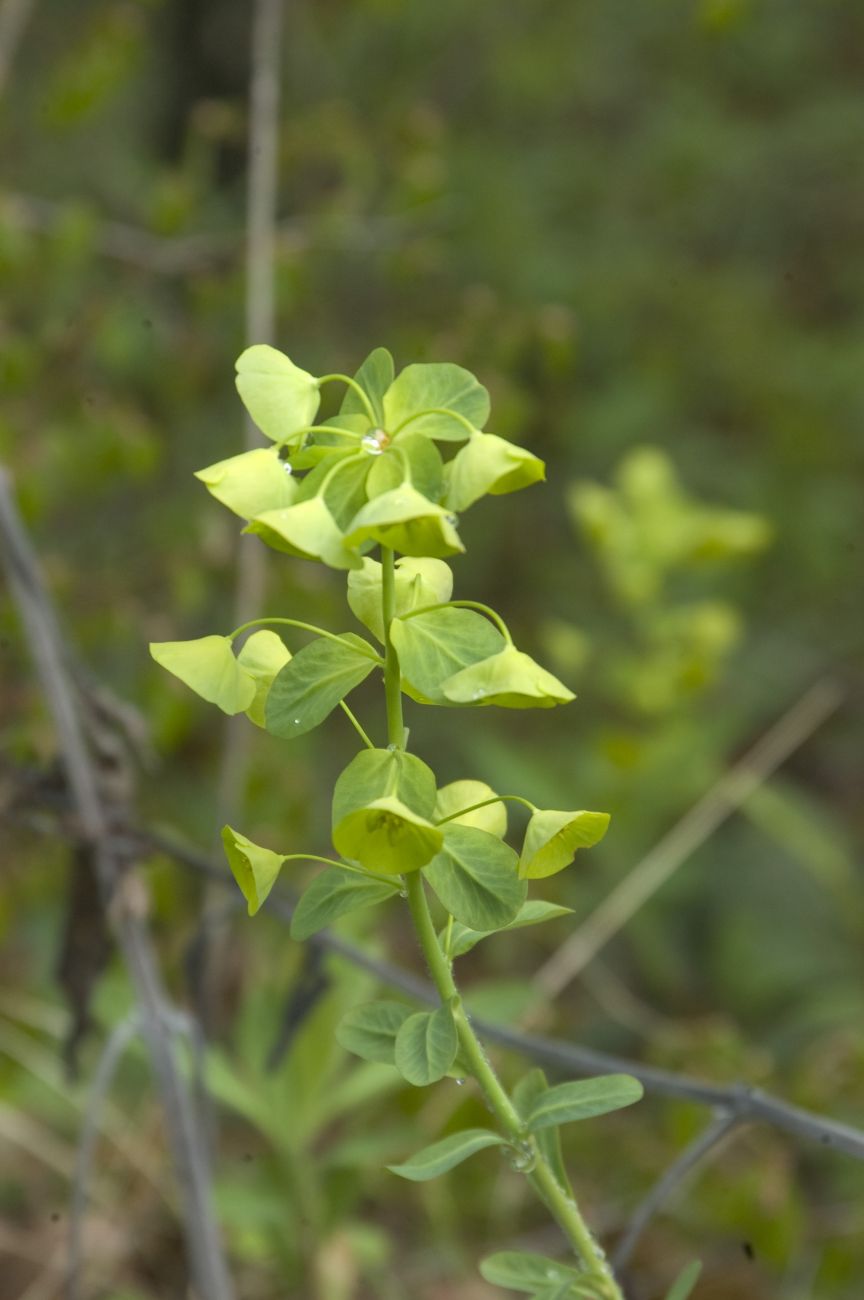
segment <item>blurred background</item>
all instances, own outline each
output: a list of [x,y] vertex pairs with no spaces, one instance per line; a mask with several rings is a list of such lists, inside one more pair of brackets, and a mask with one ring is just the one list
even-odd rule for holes
[[[475,776],[550,806],[609,809],[609,836],[544,892],[576,915],[486,944],[460,962],[477,1012],[719,1083],[745,1080],[816,1111],[864,1124],[864,889],[855,847],[861,832],[862,468],[864,11],[842,0],[511,1],[294,0],[286,4],[278,149],[277,344],[310,372],[353,371],[373,345],[388,345],[398,361],[453,360],[470,367],[492,391],[492,428],[547,459],[548,484],[480,506],[465,519],[456,595],[495,604],[521,644],[579,693],[571,708],[536,714],[410,710],[412,741],[445,780]],[[0,447],[71,645],[94,679],[147,719],[137,800],[141,822],[212,850],[225,729],[219,715],[153,665],[146,644],[232,628],[238,523],[203,491],[191,472],[242,449],[242,411],[233,388],[233,360],[243,346],[251,6],[218,0],[6,0],[0,7]],[[248,920],[176,863],[152,856],[144,864],[159,960],[176,1001],[191,1005],[189,969],[203,909],[212,916],[210,1084],[216,1099],[215,1193],[239,1300],[492,1299],[474,1268],[479,1254],[512,1246],[558,1249],[522,1180],[487,1153],[442,1181],[406,1187],[382,1168],[448,1127],[484,1122],[470,1088],[403,1089],[393,1071],[350,1060],[332,1041],[334,1021],[381,986],[334,957],[314,969],[274,916]],[[97,900],[75,896],[74,853],[47,813],[22,815],[21,774],[50,773],[56,740],[12,601],[0,595],[0,839],[0,1297],[45,1300],[60,1296],[74,1150],[101,1048],[132,1005],[127,977],[115,957],[98,978],[74,1073],[65,1048],[75,974],[56,979],[71,914],[80,933]],[[689,1258],[704,1261],[698,1300],[854,1300],[864,1277],[864,1168],[854,1160],[757,1125],[737,1132],[652,1222],[629,1267],[633,1298],[655,1300]],[[186,1296],[181,1232],[160,1117],[143,1051],[130,1048],[101,1115],[83,1252],[85,1300],[150,1300]],[[636,1109],[567,1131],[567,1155],[590,1220],[613,1243],[641,1197],[708,1118],[704,1108],[650,1097]],[[329,792],[355,741],[340,718],[290,745],[254,732],[233,797],[243,832],[277,849],[327,851]],[[547,964],[665,833],[778,723],[788,743],[779,766],[717,830],[705,834],[587,964]],[[309,563],[268,555],[266,609],[349,629],[342,576]],[[353,941],[421,969],[398,907],[341,921]],[[373,685],[355,707],[380,732]],[[499,1057],[511,1082],[525,1063]]]

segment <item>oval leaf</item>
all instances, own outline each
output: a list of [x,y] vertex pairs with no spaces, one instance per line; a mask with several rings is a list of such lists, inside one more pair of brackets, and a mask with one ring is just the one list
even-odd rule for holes
[[255,915],[271,891],[286,858],[268,849],[261,847],[227,825],[222,829],[221,837],[230,868],[247,902],[249,915]]
[[462,1163],[476,1152],[489,1147],[506,1145],[505,1140],[493,1131],[476,1128],[463,1131],[449,1136],[425,1148],[402,1164],[387,1166],[391,1172],[411,1181],[421,1182],[430,1180]]
[[535,879],[548,877],[564,869],[572,862],[577,851],[597,844],[605,835],[610,819],[610,814],[586,811],[570,812],[555,810],[537,810],[532,815],[527,827],[519,866],[520,878]]
[[452,818],[452,824],[471,826],[502,838],[507,833],[507,806],[499,800],[459,815],[461,809],[465,809],[495,798],[495,793],[489,785],[481,781],[464,778],[439,788],[435,811],[435,820],[439,822]]
[[[386,348],[380,347],[373,350],[364,361],[354,376],[355,381],[361,386],[369,398],[377,420],[382,426],[385,422],[383,403],[384,394],[393,382],[394,374],[394,365],[392,356]],[[356,390],[347,386],[342,402],[339,415],[358,414],[368,418],[366,408]]]
[[527,1118],[528,1129],[532,1132],[569,1122],[590,1118],[624,1108],[640,1100],[644,1092],[642,1084],[630,1075],[614,1074],[580,1081],[570,1082],[552,1087],[536,1099]]
[[237,390],[251,418],[262,432],[276,442],[290,441],[313,422],[320,403],[319,387],[315,378],[295,365],[288,357],[271,346],[260,344],[246,349],[237,360]]
[[301,649],[280,672],[273,682],[267,698],[265,715],[267,731],[276,736],[288,739],[304,734],[320,724],[348,693],[366,678],[376,665],[377,656],[369,643],[352,633],[345,633],[339,642],[326,638],[319,638]]
[[292,916],[290,931],[292,938],[302,941],[324,928],[342,915],[386,900],[398,892],[395,886],[334,866],[325,870],[316,877],[303,894]]
[[395,1048],[395,1065],[405,1080],[416,1086],[426,1086],[439,1080],[448,1072],[456,1057],[458,1045],[457,1031],[449,1005],[443,1005],[433,1012],[420,1012],[410,1016],[400,1028],[397,1034]]
[[334,789],[332,819],[334,846],[343,857],[376,871],[394,875],[418,869],[432,858],[444,842],[442,834],[430,821],[435,801],[435,778],[430,768],[414,755],[394,750],[366,749],[357,754],[338,778]]
[[[515,918],[501,929],[509,930],[531,926],[563,915],[572,914],[572,909],[540,900],[528,900],[522,904]],[[459,923],[451,927],[449,948],[450,956],[455,958],[468,952],[479,942],[500,931],[476,930]]]
[[384,396],[385,428],[393,435],[401,426],[439,440],[463,441],[470,435],[463,422],[438,412],[443,408],[454,411],[479,430],[489,418],[490,404],[488,392],[470,372],[452,363],[421,364],[405,366]]
[[489,1256],[480,1263],[479,1270],[485,1280],[495,1285],[530,1294],[536,1292],[538,1288],[552,1287],[577,1281],[583,1274],[575,1267],[535,1253],[512,1251],[503,1251]]
[[361,567],[360,554],[346,546],[344,536],[324,499],[315,496],[282,509],[267,511],[253,518],[243,531],[258,536],[273,549],[302,558],[320,561],[331,567],[342,570]]
[[154,660],[177,677],[204,699],[215,704],[225,713],[231,715],[245,711],[251,706],[256,695],[256,683],[252,676],[241,667],[234,655],[231,640],[227,637],[212,635],[195,640],[159,643],[151,643],[149,649]]
[[525,898],[526,885],[518,879],[516,871],[518,859],[514,851],[495,836],[478,829],[447,822],[443,827],[444,841],[441,851],[424,869],[424,873],[442,904],[457,920],[474,930],[491,931],[507,926],[516,916]]
[[420,702],[447,706],[451,704],[441,689],[442,683],[463,668],[496,654],[506,643],[502,634],[490,621],[474,611],[460,608],[444,608],[402,619],[395,619],[391,626],[391,637],[399,658],[404,691]]
[[364,1060],[393,1065],[395,1061],[395,1042],[400,1028],[413,1013],[409,1006],[393,1001],[379,1000],[353,1008],[344,1016],[336,1027],[335,1036],[341,1046]]

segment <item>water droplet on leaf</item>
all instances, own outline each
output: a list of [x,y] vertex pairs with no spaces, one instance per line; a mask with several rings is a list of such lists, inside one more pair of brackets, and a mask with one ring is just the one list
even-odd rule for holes
[[380,455],[390,443],[390,438],[386,431],[380,428],[375,428],[366,433],[361,440],[361,446],[371,455]]

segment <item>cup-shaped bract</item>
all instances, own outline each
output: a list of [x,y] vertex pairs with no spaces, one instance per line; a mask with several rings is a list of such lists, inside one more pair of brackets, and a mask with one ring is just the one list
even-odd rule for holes
[[460,513],[486,494],[497,495],[513,492],[542,480],[545,476],[545,463],[527,450],[496,435],[476,431],[447,466],[446,471],[447,482],[446,505]]
[[237,656],[237,662],[255,681],[256,693],[246,712],[252,722],[263,728],[265,724],[265,707],[272,683],[281,670],[291,659],[291,654],[280,637],[270,630],[260,630],[253,633],[244,644]]
[[538,664],[530,656],[508,644],[498,653],[469,666],[454,674],[440,685],[446,699],[457,704],[492,704],[508,708],[546,708],[569,702],[575,698],[574,694],[552,674]]
[[307,427],[312,424],[320,404],[320,393],[317,379],[297,366],[284,354],[269,345],[257,344],[246,349],[237,360],[236,388],[249,414],[261,431],[276,443],[297,441]]
[[[506,805],[496,798],[496,794],[487,783],[473,779],[461,779],[441,787],[438,791],[435,809],[435,821],[440,822],[446,819],[450,822],[483,830],[500,838],[506,835],[508,823]],[[463,813],[462,809],[471,809]]]
[[418,869],[431,860],[442,846],[443,834],[432,822],[436,793],[434,775],[429,767],[413,755],[397,750],[365,749],[355,756],[337,780],[333,795],[332,832],[334,846],[346,860],[356,862],[369,870],[384,874],[401,874]]
[[571,864],[577,851],[597,844],[605,834],[611,818],[608,813],[585,811],[535,810],[528,824],[519,863],[519,876],[524,879],[540,879],[556,874]]
[[255,678],[238,661],[234,654],[230,637],[211,635],[193,640],[158,643],[151,643],[149,649],[154,660],[182,681],[205,700],[215,704],[225,713],[231,715],[245,711],[251,706],[256,696],[257,688]]
[[251,450],[213,464],[195,473],[195,477],[203,482],[212,496],[240,517],[248,520],[267,511],[291,506],[297,496],[298,483],[291,475],[291,466],[280,458],[277,447],[266,448],[262,447]]
[[361,557],[347,545],[345,539],[323,497],[315,496],[283,509],[268,511],[251,520],[244,531],[258,535],[273,549],[304,558],[321,561],[331,567],[342,570],[361,567]]
[[230,868],[247,902],[249,915],[255,915],[271,891],[286,857],[260,846],[227,825],[222,829],[221,837]]
[[[395,562],[394,585],[395,616],[399,617],[412,611],[447,602],[451,598],[453,587],[453,575],[448,565],[440,559],[402,556]],[[362,568],[349,573],[347,584],[347,600],[352,612],[380,641],[384,640],[382,604],[382,565],[371,558],[364,558]]]
[[456,520],[447,510],[428,499],[410,484],[403,484],[372,499],[360,509],[346,530],[346,545],[357,546],[367,542],[377,542],[404,555],[439,558],[461,552],[465,549],[454,526]]

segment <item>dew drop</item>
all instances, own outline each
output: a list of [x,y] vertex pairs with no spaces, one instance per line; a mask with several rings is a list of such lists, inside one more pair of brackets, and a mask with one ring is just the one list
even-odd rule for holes
[[282,460],[282,465],[284,472],[289,475],[289,476],[293,474],[292,466],[288,460]]
[[454,1081],[457,1087],[461,1087],[465,1085],[465,1078],[456,1078]]
[[293,720],[293,724],[296,725],[300,725],[300,719],[298,718],[294,718]]
[[452,526],[455,526],[458,522],[457,516],[449,513],[446,517],[447,522]]
[[480,700],[483,696],[483,692],[478,689],[473,691],[471,697],[472,701]]
[[361,440],[361,447],[371,455],[380,455],[390,443],[390,438],[386,431],[380,428],[374,428],[366,433]]

